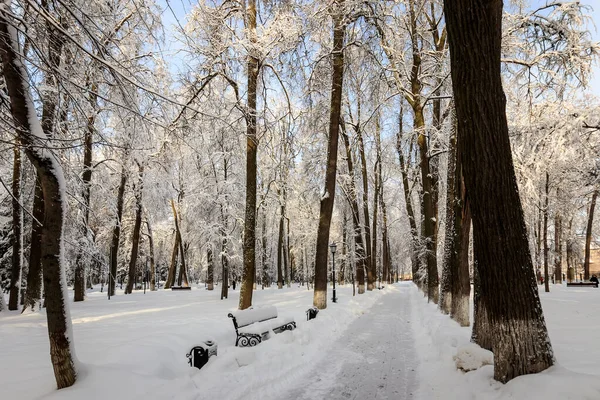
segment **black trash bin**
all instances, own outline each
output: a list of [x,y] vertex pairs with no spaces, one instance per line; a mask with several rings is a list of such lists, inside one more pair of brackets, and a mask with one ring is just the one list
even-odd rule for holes
[[306,311],[307,317],[307,321],[314,319],[315,319],[319,311],[319,309],[315,307],[311,307]]
[[194,346],[186,356],[190,365],[191,366],[200,369],[206,364],[211,356],[217,356],[217,346],[216,342],[210,341],[205,341],[202,345]]

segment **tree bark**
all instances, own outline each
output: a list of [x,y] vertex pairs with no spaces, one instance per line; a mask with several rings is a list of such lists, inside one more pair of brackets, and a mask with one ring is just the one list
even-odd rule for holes
[[444,0],[445,12],[451,56],[451,72],[458,124],[458,146],[469,203],[473,215],[474,248],[480,281],[481,297],[479,302],[480,312],[486,313],[494,333],[492,347],[494,354],[494,379],[505,383],[521,375],[543,371],[553,364],[553,354],[538,294],[527,238],[527,233],[512,160],[506,115],[506,101],[502,86],[501,74],[502,0]]
[[544,198],[543,221],[543,240],[544,262],[544,282],[545,292],[549,292],[549,280],[550,280],[548,260],[549,252],[549,248],[547,235],[548,227],[548,217],[549,195],[549,175],[546,171],[545,189]]
[[410,253],[412,278],[416,282],[419,280],[418,275],[419,265],[417,255],[417,250],[418,234],[411,196],[408,175],[408,168],[405,162],[403,149],[402,148],[403,125],[402,121],[403,111],[401,107],[400,111],[399,122],[399,128],[397,136],[396,149],[398,154],[403,186],[403,191],[406,209],[409,222],[411,239],[410,244]]
[[[365,241],[366,259],[365,266],[367,290],[372,291],[375,286],[376,274],[374,271],[376,263],[374,262],[375,258],[373,255],[372,238],[370,222],[369,203],[369,189],[368,182],[367,165],[363,138],[361,129],[357,122],[355,130],[359,147],[359,154],[361,162],[361,167],[362,187],[364,228],[365,232]],[[376,224],[375,220],[373,223]]]
[[284,250],[283,246],[284,236],[284,220],[283,213],[284,211],[282,206],[281,209],[281,213],[279,221],[279,227],[277,251],[277,283],[278,289],[283,289],[284,279],[282,271],[282,262]]
[[134,288],[134,282],[137,272],[137,262],[139,246],[143,207],[142,204],[143,178],[144,168],[142,164],[137,165],[139,169],[138,176],[138,183],[137,188],[134,188],[135,192],[136,207],[134,227],[132,237],[132,245],[131,256],[129,262],[128,280],[125,291],[125,294],[131,294]]
[[9,289],[9,297],[8,310],[18,310],[20,289],[21,285],[21,275],[23,267],[23,259],[22,255],[23,249],[23,212],[21,206],[21,180],[22,174],[21,149],[18,141],[13,150],[14,157],[13,162],[12,191],[12,212],[13,234],[12,257],[11,277]]
[[180,238],[176,231],[175,233],[175,239],[172,254],[170,266],[168,272],[167,279],[165,283],[165,289],[170,289],[175,283],[177,269],[177,265],[179,252],[179,242]]
[[44,213],[45,217],[42,229],[41,252],[42,266],[46,297],[47,323],[50,346],[50,354],[58,389],[71,386],[75,383],[77,374],[75,369],[73,340],[69,317],[68,305],[66,301],[66,279],[62,262],[64,254],[63,245],[63,228],[65,204],[64,174],[57,157],[49,148],[41,152],[37,146],[44,138],[41,122],[37,119],[24,66],[24,61],[19,58],[18,47],[14,21],[9,21],[8,10],[3,7],[0,11],[0,55],[2,60],[4,80],[10,101],[11,112],[16,128],[18,139],[24,147],[26,155],[35,168],[40,178],[45,206]]
[[333,25],[333,40],[332,61],[333,65],[330,112],[329,119],[329,133],[325,185],[325,189],[320,202],[320,208],[316,247],[315,266],[315,277],[313,305],[320,309],[325,309],[327,305],[327,280],[330,226],[333,209],[336,185],[338,138],[341,119],[341,112],[343,81],[344,57],[343,50],[345,31],[344,10],[345,0],[334,0],[332,13]]
[[592,235],[594,215],[595,208],[599,190],[595,189],[592,196],[590,207],[588,215],[588,220],[586,232],[585,250],[584,267],[584,280],[588,281],[590,278],[590,251]]
[[156,260],[154,251],[154,247],[153,236],[150,222],[147,216],[146,221],[146,227],[147,227],[149,243],[150,263],[150,291],[156,291]]
[[[260,64],[256,54],[249,52],[247,63],[247,109],[246,122],[247,126],[246,161],[246,201],[243,243],[243,269],[242,282],[240,288],[239,309],[243,310],[251,306],[256,268],[256,206],[257,184],[257,156],[258,140],[256,124],[257,120],[257,86]],[[256,0],[249,0],[247,7],[247,28],[250,42],[254,45],[257,41],[256,33],[257,23],[257,17]]]
[[345,147],[347,164],[350,178],[349,185],[349,202],[351,207],[354,236],[354,240],[356,249],[357,264],[356,269],[356,278],[358,282],[358,294],[363,294],[365,291],[365,271],[367,268],[365,248],[363,241],[362,231],[360,221],[357,193],[354,178],[354,165],[348,136],[344,130],[342,130],[342,136]]
[[560,214],[557,209],[555,213],[555,219],[554,223],[555,229],[555,238],[554,242],[555,258],[554,272],[555,276],[555,284],[562,284],[562,254],[563,250],[562,233],[562,219]]
[[113,228],[112,237],[110,256],[111,256],[110,265],[110,276],[109,283],[110,281],[109,290],[110,296],[115,296],[115,290],[118,260],[118,252],[120,239],[122,216],[123,211],[124,195],[127,177],[124,164],[121,173],[121,177],[117,197],[117,209],[116,222]]

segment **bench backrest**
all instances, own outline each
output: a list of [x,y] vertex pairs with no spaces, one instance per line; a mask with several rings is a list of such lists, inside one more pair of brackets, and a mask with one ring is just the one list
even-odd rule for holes
[[267,306],[263,307],[252,308],[231,313],[230,312],[228,316],[233,319],[233,322],[237,329],[245,326],[250,325],[256,322],[260,322],[271,319],[277,318],[277,311],[276,307],[272,306]]

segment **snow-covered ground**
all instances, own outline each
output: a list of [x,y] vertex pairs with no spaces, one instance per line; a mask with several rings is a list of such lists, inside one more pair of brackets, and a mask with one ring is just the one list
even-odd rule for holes
[[[411,283],[402,283],[352,298],[350,287],[338,288],[339,302],[320,312],[315,320],[306,322],[305,310],[312,304],[312,292],[303,287],[259,290],[254,293],[254,305],[275,305],[281,314],[293,316],[299,326],[296,330],[280,334],[254,348],[234,348],[235,332],[227,314],[237,308],[238,292],[232,292],[229,299],[219,301],[219,288],[211,293],[200,287],[188,292],[177,291],[139,292],[127,296],[119,294],[109,301],[99,292],[90,293],[86,302],[71,305],[77,354],[81,363],[79,381],[71,388],[56,391],[50,360],[44,312],[22,315],[12,312],[0,313],[0,383],[2,399],[174,399],[409,399],[524,399],[529,400],[600,399],[600,347],[596,346],[600,324],[600,289],[552,286],[550,294],[540,293],[558,364],[544,373],[517,378],[505,385],[493,381],[491,364],[467,373],[456,370],[454,359],[458,352],[470,369],[488,356],[469,345],[470,329],[460,327],[427,302]],[[218,354],[201,370],[188,367],[185,355],[192,346],[207,338],[218,342]]]
[[[493,368],[490,364],[477,370],[465,373],[456,369],[453,357],[458,353],[468,351],[471,328],[462,328],[447,316],[441,314],[434,305],[428,304],[415,287],[410,288],[414,300],[413,314],[416,343],[418,348],[420,385],[417,398],[425,400],[448,399],[498,400],[502,399],[531,400],[600,400],[600,348],[597,343],[600,338],[600,290],[593,288],[568,288],[564,285],[550,285],[551,293],[543,293],[543,286],[539,287],[545,316],[556,359],[556,365],[542,373],[519,377],[504,385],[493,380]],[[485,359],[485,353],[474,354],[481,359]]]
[[[76,353],[81,364],[78,381],[73,387],[57,391],[52,371],[44,312],[24,315],[14,312],[0,313],[0,398],[20,399],[138,399],[258,399],[279,398],[280,393],[291,387],[327,354],[327,350],[344,332],[350,323],[369,309],[384,292],[376,291],[352,298],[351,287],[338,288],[339,302],[320,312],[315,320],[307,322],[305,312],[312,304],[312,292],[303,287],[259,290],[254,293],[253,305],[276,305],[280,315],[292,315],[298,326],[296,330],[280,334],[254,348],[236,348],[234,326],[226,314],[237,309],[239,291],[230,291],[229,299],[220,301],[220,286],[210,293],[203,286],[189,291],[136,292],[126,296],[120,293],[108,301],[103,293],[90,293],[85,302],[71,303]],[[189,367],[185,355],[193,346],[208,338],[218,342],[218,354],[201,370]]]

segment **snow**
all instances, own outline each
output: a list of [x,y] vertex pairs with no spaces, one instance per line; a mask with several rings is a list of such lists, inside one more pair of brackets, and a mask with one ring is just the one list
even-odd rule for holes
[[253,322],[264,321],[268,319],[277,317],[277,311],[276,307],[270,306],[265,307],[258,307],[250,309],[234,312],[232,314],[236,319],[238,326],[242,327],[249,324],[252,324]]
[[[219,300],[220,290],[206,291],[202,285],[188,292],[157,291],[122,296],[122,290],[108,302],[104,293],[89,292],[86,301],[72,304],[73,324],[81,367],[78,381],[73,387],[56,391],[50,360],[44,311],[22,315],[17,312],[0,313],[0,353],[3,361],[0,365],[0,386],[11,399],[104,399],[109,388],[111,399],[143,398],[148,399],[361,399],[490,399],[596,400],[600,398],[600,349],[595,343],[600,321],[597,311],[600,290],[592,288],[569,288],[553,284],[550,293],[539,293],[558,364],[543,373],[519,377],[504,385],[493,380],[492,355],[469,342],[471,328],[462,328],[425,299],[411,283],[401,283],[353,297],[351,286],[337,287],[338,302],[321,311],[315,320],[306,321],[305,311],[312,305],[313,292],[304,287],[258,290],[253,295],[255,307],[276,307],[279,314],[290,314],[297,323],[297,329],[279,334],[253,348],[235,348],[235,329],[228,314],[236,311],[240,292],[231,290],[229,299]],[[217,341],[218,353],[202,370],[189,367],[185,355],[192,347],[208,340]]]
[[412,317],[417,323],[413,326],[419,358],[419,375],[420,385],[416,398],[425,400],[444,399],[462,399],[495,400],[505,399],[584,400],[600,399],[600,348],[596,345],[597,333],[600,329],[600,315],[597,310],[600,299],[600,290],[587,288],[583,289],[568,288],[564,285],[552,285],[549,293],[544,293],[541,285],[540,297],[556,360],[556,365],[541,373],[518,377],[504,385],[493,380],[493,365],[485,365],[474,371],[464,373],[456,368],[455,357],[467,362],[467,353],[472,353],[472,361],[481,362],[489,360],[483,350],[474,350],[478,346],[470,345],[471,329],[461,327],[446,315],[442,315],[434,304],[428,303],[415,287],[411,288],[413,299]]
[[[258,290],[253,295],[254,306],[275,306],[280,313],[292,316],[297,324],[297,329],[279,334],[253,348],[235,348],[235,329],[228,313],[236,311],[240,292],[230,290],[229,299],[219,300],[220,290],[208,291],[201,286],[185,292],[176,291],[136,292],[125,297],[120,290],[109,302],[104,293],[88,292],[86,301],[71,304],[77,352],[80,363],[77,383],[72,387],[56,391],[48,346],[45,311],[22,315],[15,312],[0,313],[0,351],[3,361],[0,365],[0,385],[11,399],[105,399],[109,388],[113,399],[139,398],[154,399],[205,399],[276,398],[300,377],[310,372],[311,366],[326,356],[325,350],[341,336],[352,321],[364,314],[385,293],[380,290],[352,298],[352,286],[337,287],[338,302],[321,311],[315,320],[306,321],[306,310],[312,306],[313,293],[304,287]],[[206,340],[214,340],[218,346],[218,354],[201,370],[189,367],[185,356],[191,348]]]
[[490,351],[482,348],[478,345],[470,342],[469,344],[459,347],[456,354],[453,358],[455,362],[456,368],[466,372],[478,369],[486,365],[493,365],[493,353]]

